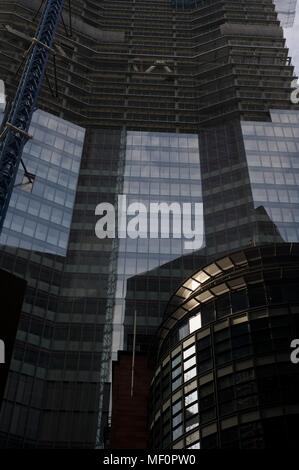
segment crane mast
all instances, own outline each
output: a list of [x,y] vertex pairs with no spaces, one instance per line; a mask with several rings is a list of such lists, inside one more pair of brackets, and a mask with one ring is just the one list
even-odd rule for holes
[[55,35],[59,22],[64,4],[64,0],[47,0],[46,4],[41,17],[36,34],[31,43],[21,78],[6,121],[3,125],[3,129],[2,138],[0,142],[0,233],[1,233],[9,204],[19,166],[22,156],[23,148],[30,136],[28,134],[33,114],[36,108],[37,102],[44,78]]

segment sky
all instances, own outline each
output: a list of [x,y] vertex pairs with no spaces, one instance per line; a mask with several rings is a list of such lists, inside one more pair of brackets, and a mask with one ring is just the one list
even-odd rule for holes
[[285,28],[284,33],[285,31],[285,36],[287,40],[287,45],[289,48],[289,54],[292,58],[292,62],[296,67],[296,74],[299,75],[299,2],[297,2],[296,16],[294,24],[295,25],[291,28]]

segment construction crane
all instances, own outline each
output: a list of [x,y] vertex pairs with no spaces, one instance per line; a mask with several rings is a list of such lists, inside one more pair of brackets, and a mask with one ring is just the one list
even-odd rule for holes
[[7,118],[2,127],[3,131],[0,137],[0,233],[1,233],[21,160],[24,146],[30,137],[28,134],[33,114],[36,108],[37,102],[45,74],[55,35],[61,17],[64,4],[64,0],[47,0],[37,30],[36,35],[32,40],[18,87]]

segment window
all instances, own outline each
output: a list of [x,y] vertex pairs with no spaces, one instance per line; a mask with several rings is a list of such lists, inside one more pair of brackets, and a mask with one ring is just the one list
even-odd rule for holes
[[232,292],[231,295],[232,313],[243,310],[248,308],[248,298],[246,289],[235,292]]
[[181,424],[179,427],[178,427],[174,430],[173,431],[173,440],[175,440],[179,438],[182,434],[183,432],[183,428]]
[[180,375],[182,371],[182,369],[180,365],[179,367],[178,367],[172,371],[172,379],[174,379]]
[[193,416],[194,414],[198,414],[198,404],[197,402],[192,405],[186,408],[185,411],[186,418]]
[[11,229],[17,231],[17,232],[21,232],[23,227],[24,221],[24,217],[18,216],[19,215],[14,215],[12,219],[11,225]]
[[185,406],[190,404],[198,400],[198,391],[196,390],[194,391],[189,394],[185,396]]
[[184,381],[186,382],[190,380],[196,376],[196,367],[193,367],[195,368],[191,369],[184,374]]
[[202,305],[202,316],[201,314],[202,324],[203,326],[215,321],[216,317],[215,305],[214,301],[212,301]]
[[185,371],[191,367],[195,365],[196,365],[196,356],[191,357],[193,358],[187,360],[187,361],[184,362],[184,371]]
[[186,420],[186,432],[190,431],[191,430],[199,425],[199,416],[197,415],[198,416],[194,416],[189,419]]
[[174,418],[173,416],[172,424],[174,428],[175,427],[180,424],[181,424],[183,418],[182,417],[182,413],[177,414]]
[[179,378],[175,380],[172,384],[172,391],[176,390],[182,383],[182,377],[179,377]]
[[32,192],[35,179],[35,175],[31,173],[26,172],[23,177],[20,185],[20,189],[22,189],[22,190],[30,193]]
[[24,225],[23,232],[24,234],[30,237],[33,237],[34,235],[35,230],[36,226],[36,223],[32,222],[32,220],[28,219],[24,221],[26,222],[25,223]]
[[200,446],[200,442],[198,442],[192,445],[187,447],[187,449],[198,449],[202,448]]
[[217,316],[218,318],[229,314],[230,312],[230,299],[229,294],[223,294],[225,295],[221,295],[216,301]]
[[37,239],[44,241],[46,240],[47,234],[47,230],[48,230],[47,226],[40,224],[38,222],[35,235]]
[[201,319],[201,313],[199,312],[194,316],[189,319],[189,327],[190,333],[191,333],[201,328],[202,324]]
[[188,336],[189,332],[189,324],[187,323],[183,324],[179,329],[179,339],[181,340],[187,336]]
[[180,365],[181,359],[181,354],[178,355],[174,358],[172,360],[172,368],[176,367],[179,363]]
[[177,401],[174,405],[173,403],[172,411],[173,415],[180,411],[182,408],[182,401],[181,400]]
[[263,305],[266,303],[265,292],[264,286],[259,286],[257,287],[250,287],[249,290],[249,298],[250,306],[252,307],[256,306]]
[[184,351],[183,354],[183,358],[185,359],[194,354],[195,354],[195,345],[192,346]]

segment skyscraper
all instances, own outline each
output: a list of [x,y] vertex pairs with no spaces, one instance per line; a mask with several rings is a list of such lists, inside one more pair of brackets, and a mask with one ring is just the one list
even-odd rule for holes
[[[16,188],[11,209],[15,215],[4,233],[1,267],[25,278],[28,284],[6,395],[0,418],[1,446],[90,448],[103,445],[103,432],[108,420],[111,371],[111,359],[116,358],[118,349],[131,348],[134,312],[137,312],[137,349],[145,348],[160,323],[170,295],[182,280],[210,258],[253,243],[297,241],[297,192],[282,159],[271,152],[282,151],[291,166],[297,149],[296,108],[290,100],[293,69],[272,0],[223,1],[113,0],[72,2],[71,24],[66,5],[65,14],[66,31],[61,23],[55,45],[59,99],[54,97],[55,75],[54,65],[50,64],[40,101],[41,115],[48,120],[42,135],[28,149],[28,170],[34,177],[32,192],[21,197],[25,188]],[[176,238],[174,229],[166,239],[135,238],[100,239],[95,236],[95,207],[102,202],[116,204],[119,195],[126,196],[128,204],[138,201],[148,208],[150,203],[203,204],[199,245],[196,250],[185,249],[185,238]],[[23,1],[1,4],[0,69],[11,99],[16,85],[16,72],[34,34],[35,24],[33,18],[40,2]],[[34,210],[31,247],[26,236],[26,215]],[[290,219],[284,221],[279,203],[289,206]],[[268,172],[266,194],[258,185]],[[68,159],[75,162],[72,173],[63,167]],[[38,200],[34,196],[42,179],[44,186]],[[44,157],[46,162],[39,169],[33,164]],[[276,138],[271,148],[272,133],[280,137],[281,149]],[[280,188],[279,178],[283,177],[286,188]],[[71,185],[64,193],[58,185]],[[55,122],[55,129],[48,128],[50,120]],[[278,162],[285,171],[276,171]],[[58,181],[65,175],[69,182]]]

